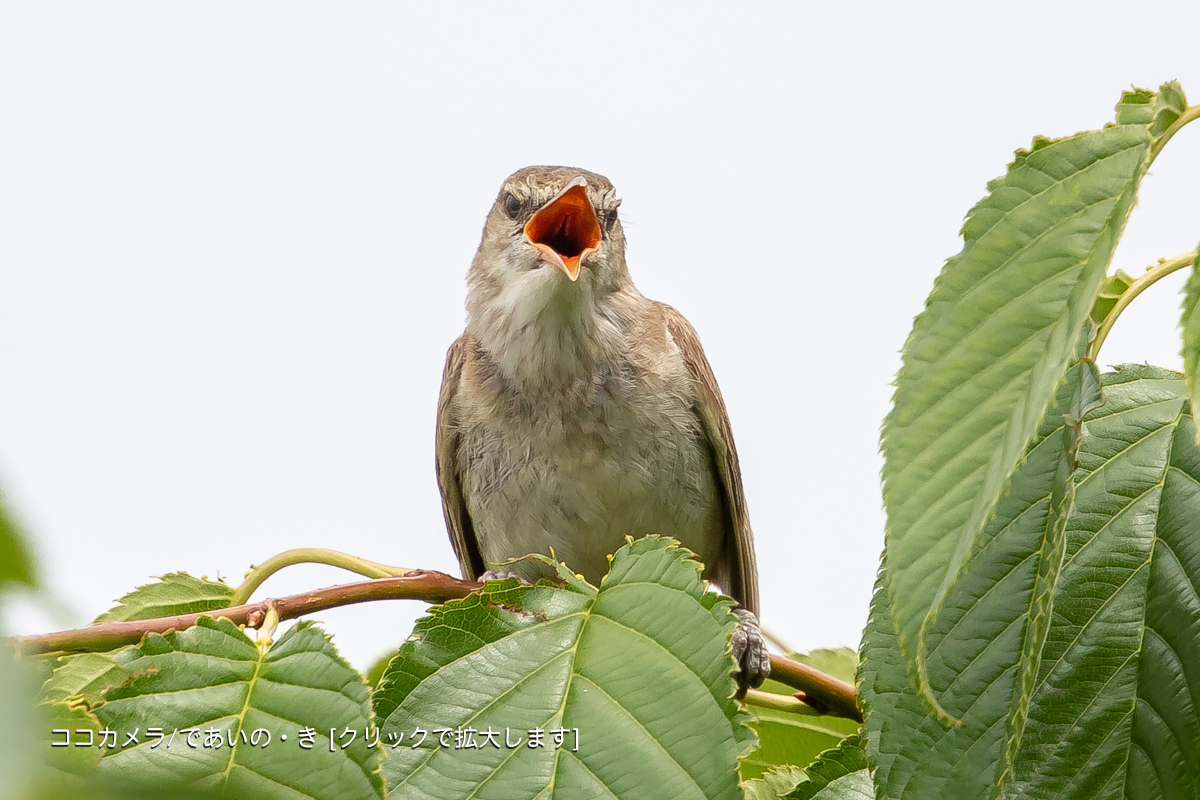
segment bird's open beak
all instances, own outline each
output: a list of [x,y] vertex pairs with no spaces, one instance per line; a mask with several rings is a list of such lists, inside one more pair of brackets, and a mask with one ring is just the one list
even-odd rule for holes
[[591,252],[597,249],[602,239],[601,227],[586,191],[587,181],[581,176],[573,180],[551,200],[538,210],[524,226],[524,234],[528,242],[544,254],[547,260],[561,268],[571,281],[577,280],[582,259]]

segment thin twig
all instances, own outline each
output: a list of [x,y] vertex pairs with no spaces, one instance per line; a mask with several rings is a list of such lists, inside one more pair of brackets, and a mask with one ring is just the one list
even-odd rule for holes
[[761,633],[768,642],[773,645],[785,655],[795,652],[782,638],[776,631],[765,626],[760,626]]
[[410,569],[381,564],[333,550],[314,548],[297,548],[276,555],[249,570],[243,583],[235,591],[231,599],[231,605],[238,605],[246,603],[261,584],[269,577],[285,567],[303,563],[315,563],[338,567],[354,572],[368,578],[396,577],[410,573]]
[[[13,638],[18,651],[26,655],[57,653],[103,652],[139,642],[148,632],[161,634],[194,626],[200,617],[226,618],[238,625],[255,628],[262,624],[269,610],[275,610],[279,620],[293,619],[332,608],[377,600],[396,599],[415,599],[434,604],[462,598],[483,587],[480,583],[460,580],[436,571],[414,570],[405,575],[335,586],[292,596],[198,613],[135,621],[98,623],[85,628]],[[772,678],[800,691],[795,698],[819,713],[862,721],[853,686],[820,671],[782,656],[771,654]],[[790,701],[785,701],[790,709],[797,708]]]
[[1121,294],[1100,324],[1096,334],[1088,348],[1088,358],[1093,361],[1097,360],[1101,348],[1113,326],[1126,307],[1139,295],[1162,278],[1178,270],[1191,266],[1197,257],[1197,251],[1193,251],[1168,258],[1162,258],[1155,264],[1147,267],[1145,273],[1136,278]]
[[99,623],[84,628],[53,633],[18,637],[13,640],[20,652],[30,654],[53,652],[97,652],[137,643],[147,633],[164,633],[194,626],[200,616],[223,617],[239,625],[256,628],[261,624],[269,608],[276,609],[280,620],[292,619],[332,608],[376,600],[395,599],[417,599],[433,604],[463,597],[483,586],[479,583],[463,581],[435,571],[415,570],[405,575],[337,586],[286,597],[203,612],[137,621]]
[[804,700],[791,695],[781,695],[754,689],[748,689],[743,701],[748,705],[805,716],[818,716],[822,714]]

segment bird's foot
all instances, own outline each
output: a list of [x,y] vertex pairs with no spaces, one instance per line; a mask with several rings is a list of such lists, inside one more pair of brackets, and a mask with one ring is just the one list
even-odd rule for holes
[[500,569],[495,570],[489,569],[481,574],[478,579],[478,582],[485,583],[489,581],[515,579],[525,586],[533,585],[514,572]]
[[743,697],[748,689],[760,687],[772,671],[766,642],[762,634],[759,622],[752,612],[739,608],[732,611],[739,618],[739,626],[732,636],[731,643],[734,658],[740,668],[735,677],[738,685],[738,698]]

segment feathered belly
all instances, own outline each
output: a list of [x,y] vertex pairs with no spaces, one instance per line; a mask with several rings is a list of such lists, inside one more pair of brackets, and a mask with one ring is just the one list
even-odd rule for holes
[[[598,582],[608,571],[607,557],[623,544],[626,536],[657,534],[676,538],[711,566],[720,555],[723,536],[722,508],[708,451],[687,431],[655,429],[623,432],[611,428],[598,434],[573,437],[502,436],[481,430],[463,438],[464,485],[467,505],[483,557],[490,567],[530,553],[553,554],[591,582]],[[529,560],[503,567],[529,580],[552,575],[550,566]]]

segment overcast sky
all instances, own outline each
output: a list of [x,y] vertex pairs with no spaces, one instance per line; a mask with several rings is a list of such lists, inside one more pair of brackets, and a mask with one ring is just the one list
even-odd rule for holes
[[[486,213],[506,175],[527,164],[570,164],[608,175],[622,197],[631,272],[642,293],[677,306],[697,327],[730,408],[757,542],[764,621],[799,649],[859,643],[883,538],[877,435],[904,340],[944,260],[959,250],[962,216],[1033,135],[1061,136],[1109,122],[1122,89],[1177,79],[1200,101],[1200,65],[1190,38],[1200,26],[1200,5],[1159,3],[1153,19],[1130,20],[1127,4],[1024,4],[622,4],[262,3],[7,3],[0,17],[0,485],[38,546],[47,594],[8,606],[9,630],[30,632],[85,623],[148,576],[181,570],[239,581],[247,566],[293,546],[332,547],[386,563],[456,572],[433,473],[433,418],[445,351],[464,326],[465,277]],[[1200,124],[1178,136],[1155,164],[1114,265],[1135,272],[1200,240]],[[1101,360],[1177,365],[1178,274],[1138,299],[1106,344]],[[407,635],[422,605],[395,601],[320,614],[351,662],[362,667]],[[295,568],[270,581],[258,596],[276,596],[353,579],[331,568]]]

